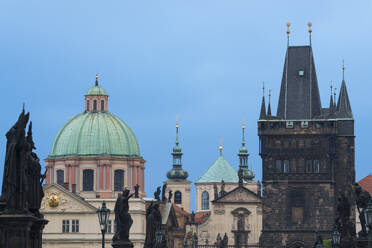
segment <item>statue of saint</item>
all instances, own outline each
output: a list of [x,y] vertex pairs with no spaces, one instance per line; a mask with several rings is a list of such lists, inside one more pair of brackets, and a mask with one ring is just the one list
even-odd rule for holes
[[164,183],[162,189],[162,201],[164,204],[167,200],[166,195],[166,191],[167,185],[168,184]]
[[154,198],[159,201],[160,201],[160,199],[161,187],[159,187],[161,186],[157,187],[157,189],[154,193]]
[[29,119],[29,113],[25,114],[24,110],[23,110],[17,121],[6,134],[7,141],[6,148],[2,188],[2,193],[0,199],[1,202],[5,203],[4,213],[24,213],[28,212],[26,204],[26,195],[28,183],[28,179],[26,175],[25,165],[25,146],[27,145],[25,137],[25,128]]
[[115,210],[115,221],[117,226],[116,231],[113,238],[113,242],[119,241],[122,242],[130,242],[129,239],[129,231],[133,221],[130,214],[129,213],[129,202],[128,204],[129,199],[133,196],[128,189],[125,188],[122,193],[121,195],[120,193],[116,202],[114,212]]
[[156,241],[155,234],[157,231],[161,231],[162,216],[161,215],[159,208],[159,202],[155,202],[155,204],[152,202],[150,206],[148,208],[146,212],[146,235],[144,248],[152,248],[157,246]]
[[137,183],[134,188],[135,192],[134,194],[134,198],[139,198],[139,189],[140,187]]
[[171,201],[173,195],[172,190],[169,190],[168,195],[168,202],[172,202]]

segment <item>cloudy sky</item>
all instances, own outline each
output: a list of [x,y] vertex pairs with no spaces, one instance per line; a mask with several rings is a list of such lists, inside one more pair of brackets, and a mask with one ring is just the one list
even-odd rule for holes
[[120,0],[102,1],[94,0],[34,1],[0,0],[0,104],[2,111],[0,126],[0,175],[2,175],[6,141],[4,135],[17,118],[24,101],[33,121],[38,156],[43,159],[49,154],[54,138],[65,122],[75,115],[83,111],[83,99],[87,89],[93,85],[96,72],[100,75],[100,82],[110,95],[109,110],[124,120],[136,134],[142,155],[146,161],[146,191],[151,197],[154,189],[166,179],[165,174],[171,167],[171,149],[174,144],[176,115],[180,115],[180,141],[184,152],[183,163],[191,181],[196,181],[218,156],[219,137],[223,138],[224,156],[236,169],[238,165],[237,153],[240,146],[242,117],[247,121],[247,144],[250,154],[250,162],[256,175],[256,180],[261,180],[261,160],[258,155],[257,121],[259,114],[262,81],[272,90],[272,105],[275,113],[277,102],[286,46],[285,22],[292,22],[290,45],[305,45],[309,43],[306,23],[313,22],[313,48],[323,107],[329,104],[330,81],[338,88],[341,80],[341,65],[344,58],[346,69],[345,76],[355,119],[357,181],[372,172],[368,155],[372,136],[370,131],[372,102],[370,98],[372,90],[371,62],[372,54],[372,1],[289,1],[206,0],[136,1]]

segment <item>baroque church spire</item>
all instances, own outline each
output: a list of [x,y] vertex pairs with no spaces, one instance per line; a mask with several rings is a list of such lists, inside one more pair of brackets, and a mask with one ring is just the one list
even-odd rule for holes
[[248,181],[249,181],[253,180],[254,176],[255,176],[253,172],[254,171],[249,170],[248,165],[248,155],[249,157],[248,149],[244,146],[246,145],[245,138],[245,123],[243,119],[242,130],[242,145],[240,149],[239,150],[238,156],[239,158],[239,172],[240,170],[243,176],[243,180]]
[[183,155],[181,147],[179,145],[179,126],[178,117],[177,115],[176,128],[176,136],[175,145],[173,148],[172,157],[173,155],[173,168],[169,171],[167,173],[167,177],[169,181],[184,181],[186,180],[188,176],[188,172],[182,169],[182,155]]

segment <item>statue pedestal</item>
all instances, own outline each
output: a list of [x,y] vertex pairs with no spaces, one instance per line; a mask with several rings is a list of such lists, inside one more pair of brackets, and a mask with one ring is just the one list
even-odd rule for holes
[[132,242],[128,241],[116,241],[112,243],[112,247],[115,248],[132,248],[134,247]]
[[42,248],[42,231],[44,227],[48,222],[47,220],[35,217],[31,215],[25,214],[0,214],[0,247],[9,248]]

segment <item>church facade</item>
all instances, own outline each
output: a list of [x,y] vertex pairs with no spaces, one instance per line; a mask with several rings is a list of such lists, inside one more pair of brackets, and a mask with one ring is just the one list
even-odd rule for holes
[[143,247],[145,236],[145,225],[146,203],[144,199],[144,178],[145,160],[141,157],[138,143],[134,134],[130,127],[118,117],[108,111],[108,94],[98,83],[98,76],[95,85],[89,89],[85,96],[84,111],[71,119],[60,129],[54,141],[50,154],[45,160],[47,171],[46,184],[41,208],[41,212],[49,222],[44,229],[43,238],[43,247],[101,247],[101,233],[96,212],[104,201],[111,212],[108,228],[105,240],[107,246],[111,245],[112,236],[116,228],[114,220],[115,216],[113,211],[118,194],[122,192],[125,187],[133,192],[135,187],[139,187],[139,198],[131,198],[129,202],[129,211],[133,219],[133,224],[130,230],[130,238],[135,247]]
[[[355,181],[354,151],[355,147],[354,138],[354,121],[345,82],[343,75],[337,103],[335,95],[331,94],[329,107],[323,108],[321,104],[312,46],[309,46],[288,46],[286,54],[277,111],[277,115],[272,115],[270,101],[266,112],[265,100],[263,97],[260,117],[258,123],[259,151],[262,159],[263,185],[263,196],[262,201],[263,215],[262,234],[260,238],[260,246],[266,248],[278,243],[278,247],[298,248],[303,247],[312,247],[316,239],[316,233],[329,238],[333,228],[338,197],[343,193],[349,200],[352,194],[351,186]],[[351,216],[356,216],[354,211]]]

